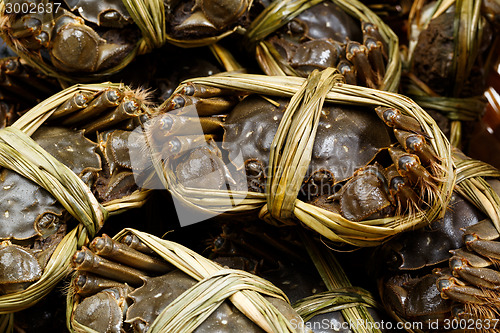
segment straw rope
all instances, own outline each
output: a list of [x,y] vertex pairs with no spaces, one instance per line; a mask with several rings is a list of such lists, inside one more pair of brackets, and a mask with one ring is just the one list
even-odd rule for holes
[[[439,184],[440,198],[430,203],[430,208],[413,216],[403,216],[357,222],[349,221],[340,215],[285,195],[284,189],[292,189],[290,193],[294,193],[300,176],[296,171],[309,164],[308,156],[314,131],[314,114],[319,108],[321,89],[312,84],[308,86],[307,79],[296,77],[274,77],[246,74],[230,74],[194,79],[190,82],[219,88],[272,96],[291,98],[289,107],[276,134],[272,149],[274,152],[269,164],[272,168],[266,194],[228,191],[187,188],[179,184],[173,171],[169,166],[157,166],[157,172],[172,195],[191,208],[207,213],[224,213],[228,214],[254,211],[260,208],[260,217],[273,224],[300,222],[334,242],[348,243],[357,246],[375,246],[392,236],[400,232],[422,226],[443,215],[455,183],[455,175],[449,143],[433,119],[414,102],[407,97],[393,93],[344,84],[335,84],[329,89],[323,89],[325,103],[359,105],[371,108],[379,105],[398,108],[404,114],[409,115],[418,120],[427,136],[431,138],[430,143],[441,160],[442,174],[438,176],[444,181]],[[308,134],[309,138],[297,141],[296,129]],[[313,91],[317,91],[314,100],[319,104],[313,105],[307,102],[312,100]],[[320,79],[327,87],[327,76],[326,71]],[[296,112],[294,123],[289,123],[290,115]],[[289,152],[293,152],[293,156],[288,156],[280,147]],[[175,92],[182,91],[182,84]],[[297,111],[299,104],[303,109]]]

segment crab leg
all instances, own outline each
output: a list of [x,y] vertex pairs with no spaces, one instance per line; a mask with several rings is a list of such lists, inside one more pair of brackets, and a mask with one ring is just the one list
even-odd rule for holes
[[363,45],[357,42],[353,41],[348,41],[346,48],[346,56],[347,60],[354,64],[357,69],[357,77],[358,81],[364,83],[367,87],[375,89],[378,87],[376,78],[372,68],[369,61],[367,53],[367,48]]
[[79,122],[96,116],[100,114],[106,110],[111,108],[115,108],[120,105],[121,101],[124,97],[122,92],[117,89],[107,89],[101,93],[88,104],[88,106],[77,113],[62,121],[62,125],[69,125],[74,124]]
[[238,102],[238,98],[222,97],[200,98],[197,97],[177,94],[170,100],[170,102],[163,111],[167,112],[168,111],[177,110],[176,115],[183,115],[187,113],[189,115],[194,116],[193,111],[189,106],[193,106],[199,116],[210,116],[229,112],[234,106]]
[[387,54],[388,46],[378,29],[377,26],[370,22],[364,22],[363,21],[362,26],[363,35],[368,37],[374,40],[378,43],[381,43],[382,48],[381,49],[382,55],[386,60],[387,58]]
[[84,246],[81,250],[75,253],[72,259],[72,266],[79,271],[85,271],[94,273],[106,278],[125,282],[135,286],[141,285],[146,277],[144,273],[136,269],[110,261],[96,255]]
[[418,209],[418,204],[421,200],[411,187],[407,178],[400,175],[396,168],[393,164],[392,166],[386,169],[386,177],[389,183],[389,192],[393,199],[393,203],[399,210],[399,212],[404,212],[408,210],[411,212],[415,209]]
[[383,46],[381,42],[374,39],[373,37],[365,36],[363,43],[367,50],[369,61],[377,75],[377,83],[378,87],[382,82],[386,72]]
[[78,272],[76,277],[73,282],[74,291],[78,294],[85,296],[89,296],[98,292],[105,289],[119,287],[125,287],[125,285],[114,280],[104,278],[85,272]]
[[398,109],[380,106],[375,108],[375,110],[380,119],[381,119],[385,122],[387,126],[391,127],[405,130],[410,131],[416,133],[422,134],[422,130],[419,122],[415,119],[411,117],[402,114]]
[[147,246],[136,236],[132,234],[128,234],[120,241],[124,244],[135,250],[136,250],[145,254],[154,254],[154,251],[152,250]]
[[427,144],[424,136],[403,130],[396,129],[395,127],[394,132],[396,138],[406,151],[417,155],[420,159],[425,165],[433,165],[438,162],[438,158],[431,149],[431,147]]
[[349,61],[345,60],[341,60],[337,66],[337,68],[339,71],[344,77],[347,84],[355,85],[357,84],[356,75],[356,71],[354,67]]
[[112,259],[120,263],[145,271],[158,273],[162,274],[172,270],[172,266],[163,260],[149,256],[149,255],[142,253],[114,240],[104,233],[103,236],[94,239],[89,246],[92,251],[97,255],[108,259]]
[[115,109],[104,116],[88,124],[83,127],[87,132],[93,132],[100,131],[125,120],[139,116],[141,112],[141,105],[139,101],[134,98],[124,97],[120,104]]
[[221,117],[198,117],[180,116],[169,113],[165,113],[153,119],[150,126],[148,126],[148,130],[153,131],[153,136],[163,138],[174,134],[177,135],[186,135],[195,134],[200,131],[200,125],[202,131],[205,133],[213,133],[222,130],[223,123]]
[[485,257],[496,261],[500,260],[500,242],[493,240],[500,236],[498,232],[493,225],[490,220],[487,219],[482,221],[477,224],[466,229],[464,237],[464,241],[468,249],[477,253]]
[[450,262],[450,267],[453,271],[453,274],[463,279],[473,285],[480,287],[492,289],[500,289],[500,272],[488,268],[484,268],[472,267],[466,259],[458,257],[452,257],[449,262]]
[[163,156],[171,156],[174,154],[179,154],[188,150],[190,150],[201,146],[205,146],[209,140],[213,139],[212,135],[187,135],[183,136],[174,136],[166,142],[163,146],[162,152]]
[[481,305],[488,303],[488,296],[480,289],[475,287],[464,285],[457,279],[447,274],[444,274],[438,278],[436,284],[442,298],[447,299],[449,298],[462,303],[471,303]]
[[227,89],[223,89],[215,87],[199,84],[189,82],[181,89],[181,94],[189,96],[206,98],[219,96],[224,95],[234,94],[235,91]]
[[392,160],[396,166],[397,170],[403,177],[407,177],[412,184],[433,183],[434,179],[432,175],[421,165],[419,157],[417,155],[408,153],[401,149],[396,147],[392,147],[387,149],[388,150]]
[[75,93],[72,97],[58,107],[57,108],[52,115],[52,119],[54,119],[62,117],[85,108],[89,105],[88,104],[92,99],[93,94],[86,92],[78,92],[80,93]]

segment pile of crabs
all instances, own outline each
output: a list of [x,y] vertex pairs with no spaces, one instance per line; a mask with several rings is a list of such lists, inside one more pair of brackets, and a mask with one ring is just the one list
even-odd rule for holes
[[[500,56],[500,4],[493,0],[412,1],[342,0],[215,0],[163,1],[3,0],[0,4],[0,322],[1,332],[315,332],[496,332],[500,330],[500,171]],[[306,240],[311,240],[321,253],[336,257],[351,284],[341,293],[355,297],[351,304],[321,310],[312,317],[301,312],[302,300],[339,291],[331,285],[332,275],[322,271]],[[225,274],[243,277],[245,289],[236,282],[216,306],[190,307],[180,299],[216,298],[215,283],[200,291],[209,282]],[[257,290],[260,299],[274,310],[271,320],[280,324],[264,324],[239,302]],[[365,289],[371,300],[366,319],[354,322],[347,312],[363,306],[353,286]],[[166,239],[191,250],[167,250]],[[30,153],[35,150],[48,158],[46,163]],[[337,293],[328,303],[341,302]],[[197,316],[186,324],[181,317]],[[250,279],[260,287],[247,287]]]

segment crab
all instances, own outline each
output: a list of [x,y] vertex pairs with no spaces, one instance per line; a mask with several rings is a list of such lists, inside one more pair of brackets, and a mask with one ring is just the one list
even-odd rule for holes
[[[344,76],[347,83],[356,84],[373,88],[380,88],[385,75],[388,58],[388,46],[375,24],[368,22],[359,22],[331,1],[324,1],[303,11],[281,28],[266,38],[266,44],[272,54],[279,53],[278,64],[287,75],[307,77],[315,68],[320,70],[335,66]],[[271,75],[263,64],[262,60],[258,60],[265,72]]]
[[[455,45],[456,41],[455,22],[455,5],[452,5],[447,11],[432,19],[428,25],[421,27],[421,22],[415,22],[411,27],[410,38],[411,73],[417,77],[431,92],[433,96],[439,96],[468,97],[482,95],[487,87],[486,78],[492,64],[487,61],[490,52],[495,52],[492,48],[493,42],[493,28],[489,20],[480,15],[481,31],[478,52],[469,56],[476,61],[470,64],[471,69],[460,83],[454,77],[454,58],[457,51]],[[433,10],[433,3],[420,10],[419,17],[427,18]],[[460,90],[453,86],[458,84]]]
[[[26,13],[12,11],[8,13],[4,11],[0,19],[4,38],[19,52],[28,54],[38,62],[67,73],[93,73],[100,72],[113,67],[122,62],[124,58],[132,52],[139,38],[138,29],[123,25],[130,22],[130,18],[123,9],[120,1],[92,2],[75,0],[66,2],[69,7],[63,9],[63,5],[47,0],[36,2],[27,0],[19,2],[20,5],[29,5],[43,6],[42,10],[30,11]],[[75,10],[76,15],[69,10]]]
[[[105,235],[94,239],[88,248],[84,247],[72,257],[72,264],[77,272],[73,280],[72,287],[78,300],[71,315],[71,319],[98,332],[147,332],[159,314],[184,292],[195,285],[196,281],[183,272],[173,267],[155,254],[134,235],[127,235],[120,243]],[[226,300],[196,328],[193,332],[232,332],[236,330],[247,332],[264,332]],[[286,302],[265,297],[288,318],[297,320],[298,316]]]
[[[471,323],[482,323],[484,331],[491,332],[496,331],[494,323],[499,317],[498,289],[500,274],[496,266],[498,242],[499,235],[491,221],[474,206],[466,201],[459,194],[454,194],[450,206],[443,219],[433,221],[428,228],[405,234],[383,245],[379,253],[385,267],[393,272],[381,278],[379,284],[382,301],[390,314],[398,320],[421,321],[426,329],[444,329],[455,321],[455,326],[463,329],[482,330],[479,326]],[[499,185],[498,181],[494,180],[490,182]],[[486,327],[489,320],[491,325]]]
[[[101,204],[130,194],[138,188],[132,174],[130,158],[128,152],[128,137],[131,132],[112,128],[118,128],[120,123],[132,119],[130,113],[141,108],[141,103],[131,95],[118,89],[108,89],[98,93],[76,93],[65,102],[55,109],[53,124],[67,123],[72,126],[76,124],[85,129],[79,131],[62,127],[54,127],[44,126],[37,130],[33,136],[34,140],[50,154],[67,166],[87,184]],[[64,236],[71,220],[70,216],[50,193],[33,182],[14,172],[7,169],[1,169],[2,192],[0,191],[1,200],[0,235],[1,245],[0,256],[2,263],[0,284],[3,293],[14,292],[38,280],[54,249]],[[89,112],[96,120],[85,123]],[[91,141],[87,136],[94,134],[97,142]],[[74,111],[81,111],[77,116],[70,113]],[[96,135],[97,130],[103,131]]]
[[[438,196],[439,174],[438,158],[416,120],[403,114],[395,108],[378,107],[374,109],[351,106],[337,106],[325,104],[318,128],[311,161],[298,198],[328,210],[341,213],[345,218],[356,221],[416,212]],[[241,102],[228,91],[196,84],[188,83],[164,105],[167,111],[151,121],[149,130],[164,159],[167,155],[179,179],[187,187],[206,188],[222,190],[229,186],[233,189],[245,189],[255,192],[266,192],[269,150],[288,100],[278,99],[256,95],[240,96]],[[203,136],[193,134],[202,128],[211,143],[206,144]],[[220,146],[214,145],[217,138],[223,138]]]
[[230,30],[239,25],[248,26],[249,22],[248,16],[254,2],[258,3],[258,1],[240,0],[231,0],[227,1],[215,0],[192,0],[188,1],[172,1],[168,2],[167,13],[167,31],[171,37],[179,40],[188,39],[193,39],[216,36]]

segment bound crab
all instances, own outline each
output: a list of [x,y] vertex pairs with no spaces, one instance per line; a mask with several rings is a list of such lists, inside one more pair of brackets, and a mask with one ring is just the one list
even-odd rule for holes
[[[71,312],[71,322],[73,327],[87,327],[99,332],[135,332],[158,331],[157,317],[169,310],[174,312],[176,303],[194,286],[200,287],[196,280],[167,262],[133,234],[128,234],[119,242],[105,235],[94,239],[90,245],[90,249],[84,248],[73,256],[72,263],[77,272],[73,279],[72,288],[75,294],[74,305]],[[204,315],[204,319],[191,329],[195,332],[213,332],[216,327],[219,332],[231,332],[236,329],[248,332],[265,332],[227,301],[214,309],[208,309],[210,315]],[[269,301],[290,320],[301,320],[289,304],[282,300],[266,296]]]
[[[349,106],[326,102],[319,116],[315,139],[308,168],[301,166],[304,176],[297,195],[299,199],[327,211],[339,213],[345,218],[355,222],[417,212],[428,207],[428,203],[439,199],[442,167],[428,136],[424,133],[418,121],[393,107]],[[290,100],[217,88],[199,82],[183,84],[163,106],[167,112],[152,121],[149,128],[152,139],[161,151],[161,157],[169,160],[168,168],[172,170],[181,184],[186,187],[257,192],[262,193],[269,190],[269,153],[284,114],[289,105]],[[220,147],[214,143],[216,138],[223,138]],[[260,77],[244,77],[249,80]],[[200,135],[200,127],[206,136]]]
[[[57,76],[57,72],[86,74],[107,71],[117,67],[133,51],[140,36],[136,28],[130,26],[131,18],[121,1],[108,1],[104,2],[69,0],[62,4],[48,0],[38,1],[27,0],[25,1],[6,1],[1,8],[0,21],[3,37],[11,47],[23,56],[27,57],[35,64],[47,72]],[[15,10],[19,8],[36,8],[36,10]]]
[[[392,53],[395,46],[393,44],[395,36],[385,24],[364,5],[358,2],[349,5],[355,7],[356,11],[346,7],[342,1],[320,1],[309,3],[300,0],[296,1],[274,2],[253,22],[248,34],[250,41],[255,42],[255,35],[265,34],[257,48],[257,59],[264,72],[269,75],[290,75],[306,77],[315,69],[321,70],[331,67],[336,67],[344,76],[347,83],[376,88],[391,89],[387,79],[399,81],[391,74],[386,77],[387,66],[398,67],[398,61]],[[276,26],[281,28],[269,34],[268,26]],[[278,13],[285,8],[287,15],[282,17]]]
[[[393,275],[386,276],[380,280],[380,291],[383,303],[390,314],[398,320],[422,322],[424,330],[457,328],[468,331],[495,332],[499,329],[496,324],[500,307],[497,292],[500,275],[496,266],[499,235],[491,220],[470,203],[464,200],[462,196],[455,194],[444,218],[433,222],[428,229],[405,234],[385,244],[381,249],[382,256],[385,260],[386,267],[393,271]],[[496,179],[489,183],[497,190],[500,188]]]
[[167,33],[172,40],[191,40],[195,39],[212,38],[218,36],[223,36],[234,31],[239,27],[247,27],[251,21],[251,17],[255,16],[254,12],[259,12],[264,5],[265,1],[232,0],[228,1],[212,0],[191,0],[181,2],[169,1],[166,10]]
[[[129,196],[137,190],[132,173],[127,144],[130,131],[111,128],[120,128],[120,115],[136,112],[138,118],[144,108],[137,94],[122,87],[105,89],[101,88],[74,93],[64,102],[55,103],[52,99],[54,121],[51,125],[57,123],[59,127],[43,126],[33,134],[34,141],[54,158],[71,169],[95,195],[96,201],[105,206],[114,200]],[[52,262],[52,254],[69,231],[75,224],[67,210],[56,199],[52,194],[34,182],[11,170],[2,169],[1,205],[3,214],[0,218],[1,231],[0,262],[0,284],[2,294],[20,292],[41,278],[48,263]],[[98,129],[103,131],[95,137],[97,143],[84,136],[84,131],[60,127],[61,124],[85,128],[85,135],[90,135]],[[84,125],[87,114],[93,114],[95,121]],[[77,110],[80,118],[70,114]],[[23,302],[20,307],[27,307]],[[0,296],[3,311],[4,305]]]

